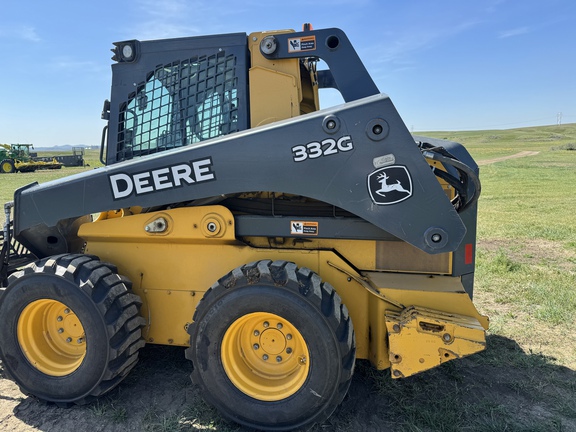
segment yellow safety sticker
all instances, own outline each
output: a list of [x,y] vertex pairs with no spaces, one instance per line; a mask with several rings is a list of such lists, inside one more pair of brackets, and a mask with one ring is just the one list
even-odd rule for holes
[[318,235],[319,223],[310,221],[291,221],[291,235]]
[[292,38],[288,39],[288,53],[307,51],[312,51],[316,49],[316,36],[306,36],[304,37]]

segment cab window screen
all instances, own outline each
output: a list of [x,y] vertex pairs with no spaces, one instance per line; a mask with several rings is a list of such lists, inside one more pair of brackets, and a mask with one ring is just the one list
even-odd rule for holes
[[121,104],[119,112],[118,144],[116,157],[117,161],[130,159],[134,157],[163,151],[188,145],[212,138],[238,131],[238,98],[236,70],[236,59],[234,55],[227,55],[224,50],[213,55],[196,57],[156,67],[154,71],[148,73],[145,80],[136,86],[136,91],[130,94],[128,101]]

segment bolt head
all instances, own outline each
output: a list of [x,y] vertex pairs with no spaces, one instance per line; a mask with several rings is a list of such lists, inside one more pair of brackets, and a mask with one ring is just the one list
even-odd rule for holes
[[264,354],[262,357],[263,360],[267,361],[269,357],[267,354]]
[[269,322],[265,321],[263,324],[264,329],[265,328],[268,328],[269,326]]
[[293,349],[289,347],[286,349],[286,352],[287,354],[291,354],[293,350],[291,350]]
[[286,337],[287,340],[291,340],[292,339],[292,335],[291,334],[287,334]]
[[72,338],[68,337],[66,340],[67,343],[71,343],[72,342]]
[[60,334],[64,332],[64,329],[63,328],[59,328],[58,330],[58,334],[59,332]]
[[256,330],[253,332],[254,336],[259,336],[260,334],[261,333],[257,330]]
[[259,345],[260,344],[254,344],[253,347],[254,350],[258,350],[260,348]]
[[283,327],[284,326],[280,323],[278,323],[277,326],[278,329],[282,329]]
[[60,322],[64,319],[63,318],[62,316],[58,316],[57,319],[58,322]]
[[277,356],[276,359],[277,362],[282,362],[282,357],[281,356]]

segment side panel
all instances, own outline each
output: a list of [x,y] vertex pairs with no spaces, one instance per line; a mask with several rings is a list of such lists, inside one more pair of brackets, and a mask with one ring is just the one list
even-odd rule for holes
[[260,49],[260,44],[265,38],[280,34],[293,33],[293,31],[283,30],[285,31],[260,32],[250,34],[248,38],[248,44],[250,52],[250,60],[249,82],[251,127],[255,127],[319,110],[318,87],[318,81],[316,71],[316,60],[303,62],[300,58],[270,60],[265,58]]
[[[147,320],[143,332],[148,343],[187,346],[190,339],[185,329],[190,325],[196,306],[210,286],[234,268],[250,262],[265,259],[291,261],[302,267],[308,267],[333,286],[348,309],[356,334],[357,358],[369,359],[379,370],[390,366],[388,351],[388,334],[386,328],[386,314],[412,305],[431,308],[444,312],[465,314],[484,321],[475,310],[469,297],[465,294],[458,278],[371,272],[359,273],[347,259],[354,260],[365,242],[367,247],[359,262],[365,265],[374,264],[368,257],[374,254],[374,241],[338,241],[333,244],[334,250],[328,250],[331,241],[326,240],[322,250],[306,250],[263,247],[259,248],[251,247],[237,241],[234,235],[234,218],[226,208],[218,205],[194,208],[184,208],[99,221],[82,225],[79,233],[87,243],[86,253],[98,255],[102,260],[114,263],[133,283],[133,290],[143,299],[142,316]],[[161,218],[163,222],[162,231],[156,232],[152,229]]]

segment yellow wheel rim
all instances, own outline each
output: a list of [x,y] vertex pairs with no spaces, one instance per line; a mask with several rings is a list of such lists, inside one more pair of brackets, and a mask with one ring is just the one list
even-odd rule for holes
[[310,356],[305,340],[297,329],[289,322],[281,317],[270,313],[259,312],[246,315],[233,322],[226,332],[222,341],[221,355],[223,366],[228,377],[239,390],[255,399],[265,401],[276,401],[284,399],[296,393],[302,386],[306,380],[310,367]]
[[3,164],[2,165],[2,170],[3,172],[10,173],[12,170],[12,165],[10,163],[6,162]]
[[19,318],[17,326],[17,336],[20,346],[29,362],[40,371],[50,376],[64,376],[73,372],[81,365],[86,353],[86,339],[84,329],[80,321],[74,312],[64,304],[55,300],[47,299],[41,299],[30,303],[23,311]]

